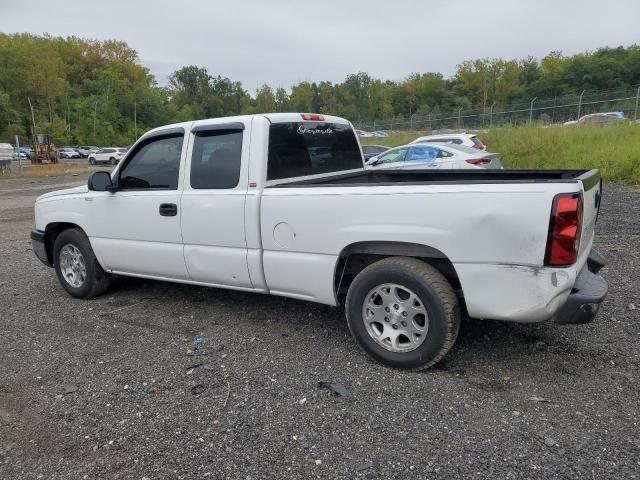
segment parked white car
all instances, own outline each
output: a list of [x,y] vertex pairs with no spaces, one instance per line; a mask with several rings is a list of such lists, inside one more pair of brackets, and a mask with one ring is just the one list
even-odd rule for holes
[[75,148],[71,147],[63,147],[58,150],[61,159],[80,159],[81,155]]
[[348,326],[361,347],[375,359],[397,368],[424,369],[439,361],[456,341],[462,311],[474,318],[537,323],[554,317],[558,323],[584,323],[593,319],[607,292],[607,283],[597,272],[605,262],[592,248],[595,223],[602,194],[598,170],[499,170],[443,171],[364,170],[360,145],[350,123],[342,118],[315,114],[280,113],[200,120],[155,128],[140,138],[113,172],[95,171],[84,186],[42,194],[35,203],[35,229],[31,235],[34,254],[46,265],[53,266],[63,288],[72,296],[87,299],[106,292],[115,274],[278,295],[336,306],[345,305]]
[[128,150],[125,148],[109,147],[107,148],[101,148],[96,152],[89,155],[88,159],[90,164],[94,165],[100,163],[116,165],[124,156]]
[[461,145],[481,150],[486,150],[486,147],[475,134],[460,133],[458,134],[441,134],[425,136],[420,137],[410,142],[410,144],[423,143],[439,143]]
[[384,169],[388,168],[405,169],[502,169],[500,154],[486,152],[460,145],[450,144],[426,144],[418,143],[393,148],[366,161],[365,168],[370,169]]
[[93,146],[81,146],[76,149],[80,154],[83,158],[88,158],[88,156],[92,154],[97,152],[99,149],[99,147]]

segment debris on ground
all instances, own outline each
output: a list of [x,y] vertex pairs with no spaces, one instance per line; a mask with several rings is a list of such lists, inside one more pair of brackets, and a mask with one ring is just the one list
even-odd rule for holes
[[194,395],[198,395],[204,392],[208,388],[204,385],[202,384],[198,384],[191,388],[191,394]]
[[529,401],[541,403],[548,403],[551,401],[547,399],[542,397],[533,396],[526,399]]
[[77,392],[78,391],[78,387],[74,385],[66,385],[64,388],[64,393],[65,395]]
[[350,397],[351,395],[350,391],[340,384],[335,383],[323,382],[319,382],[318,385],[319,388],[323,388],[333,392],[337,395],[343,397]]
[[545,445],[549,447],[557,446],[555,445],[557,444],[556,442],[553,438],[549,437],[545,437],[544,440]]
[[369,469],[373,467],[373,463],[372,462],[368,462],[362,464],[357,467],[356,468],[356,472],[361,472]]

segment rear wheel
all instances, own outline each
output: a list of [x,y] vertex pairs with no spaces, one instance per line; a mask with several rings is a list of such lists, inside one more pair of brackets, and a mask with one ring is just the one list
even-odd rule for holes
[[391,367],[416,370],[426,369],[438,362],[452,347],[459,331],[460,315],[458,300],[450,284],[435,268],[418,259],[403,257],[391,257],[374,263],[359,273],[350,286],[346,302],[347,321],[351,332],[362,348],[373,358]]
[[60,233],[55,240],[53,251],[53,256],[56,274],[63,288],[74,297],[87,299],[99,295],[108,289],[112,281],[112,276],[104,271],[97,260],[86,235],[79,229],[68,229]]
[[91,165],[95,165],[96,163],[96,161],[94,157],[89,157],[89,162]]
[[113,157],[112,156],[109,160],[109,162],[111,165],[115,165],[116,163],[116,159]]

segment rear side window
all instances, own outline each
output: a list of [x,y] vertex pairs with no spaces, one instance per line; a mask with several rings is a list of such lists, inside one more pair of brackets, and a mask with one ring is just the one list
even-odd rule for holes
[[196,133],[193,149],[190,178],[191,187],[195,189],[228,189],[235,188],[239,182],[243,135],[242,130],[217,130],[213,131],[204,131]]
[[406,159],[407,162],[417,162],[430,163],[434,162],[438,158],[442,158],[452,156],[451,154],[440,149],[435,147],[427,146],[415,146],[411,147]]
[[296,177],[363,168],[362,158],[357,138],[349,125],[329,123],[303,122],[289,122],[270,125],[267,176],[268,180]]
[[482,147],[485,145],[476,137],[474,136],[470,138],[472,142],[476,145],[480,147]]

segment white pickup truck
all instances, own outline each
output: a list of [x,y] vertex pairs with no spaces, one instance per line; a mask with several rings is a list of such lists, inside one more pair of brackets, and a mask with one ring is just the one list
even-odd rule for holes
[[243,116],[187,122],[154,129],[139,139],[112,173],[94,172],[86,185],[41,195],[35,203],[35,229],[31,235],[35,255],[54,269],[64,289],[75,298],[90,298],[106,291],[115,274],[278,295],[345,307],[348,325],[356,340],[370,356],[395,368],[426,369],[444,356],[456,340],[461,316],[519,322],[539,322],[553,318],[560,323],[585,323],[594,317],[607,292],[607,283],[597,272],[605,263],[592,246],[601,193],[601,182],[598,170],[566,171],[487,170],[479,171],[364,170],[361,148],[350,122],[327,115],[290,113]]

